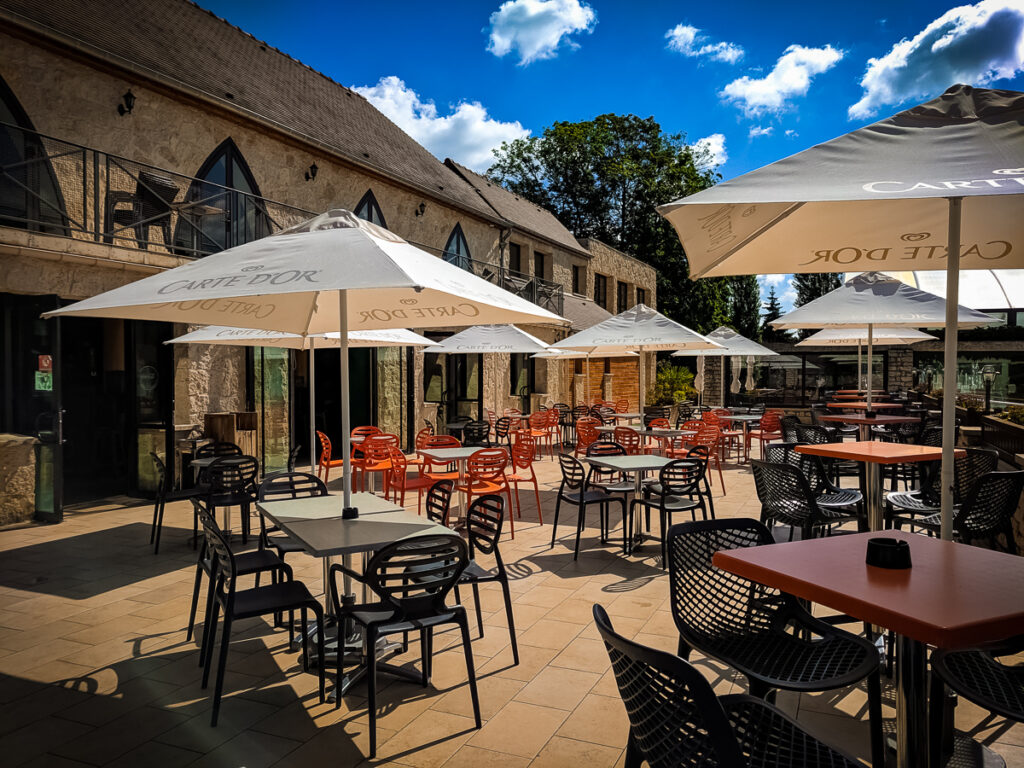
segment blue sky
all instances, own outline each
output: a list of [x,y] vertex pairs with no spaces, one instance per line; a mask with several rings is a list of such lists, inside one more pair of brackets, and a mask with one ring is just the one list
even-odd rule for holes
[[[507,139],[538,133],[556,120],[575,121],[610,112],[654,116],[667,131],[684,133],[688,142],[701,144],[725,180],[869,123],[938,94],[955,82],[1024,90],[1024,0],[981,0],[975,3],[864,0],[858,3],[728,2],[696,4],[600,0],[534,0],[365,3],[198,0],[202,6],[345,85],[355,87],[439,158],[448,156],[483,171],[492,147]],[[787,308],[793,299],[788,276],[762,278],[762,287],[774,283]]]

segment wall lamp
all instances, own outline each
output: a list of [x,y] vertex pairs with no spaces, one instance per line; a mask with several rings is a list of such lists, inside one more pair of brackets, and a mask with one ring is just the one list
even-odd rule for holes
[[416,209],[415,216],[422,216],[425,211],[425,203],[421,202]]
[[304,174],[305,181],[311,181],[315,179],[318,172],[318,168],[314,161],[314,163],[312,163]]
[[117,111],[120,116],[132,113],[136,98],[130,89],[122,96],[122,103],[118,104]]

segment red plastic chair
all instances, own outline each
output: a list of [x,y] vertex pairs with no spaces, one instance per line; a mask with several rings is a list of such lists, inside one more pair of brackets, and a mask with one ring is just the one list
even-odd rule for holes
[[624,413],[628,412],[629,406],[629,401],[626,399],[619,399],[614,404],[608,403],[603,403],[606,405],[612,405],[616,413]]
[[718,426],[708,424],[703,427],[701,431],[694,439],[692,443],[693,447],[702,446],[706,448],[708,452],[708,472],[707,477],[711,480],[712,476],[710,473],[712,460],[717,469],[722,487],[723,495],[726,495],[726,491],[721,464],[720,451],[720,442],[721,432]]
[[627,455],[640,455],[642,452],[642,442],[640,434],[634,428],[623,426],[617,426],[613,432],[613,441],[623,446],[626,451]]
[[[422,460],[421,475],[428,478],[433,482],[440,480],[458,481],[460,477],[459,472],[447,468],[443,471],[436,470],[433,462],[423,455]],[[426,438],[421,446],[417,446],[417,450],[430,449],[457,448],[461,447],[461,442],[455,437],[451,435],[433,435]]]
[[417,508],[418,514],[422,514],[422,497],[424,489],[429,489],[436,481],[421,474],[409,475],[408,471],[409,463],[408,459],[397,446],[390,446],[390,461],[391,465],[390,482],[390,488],[393,492],[395,502],[403,506],[405,505],[405,495],[407,491],[417,490],[418,495]]
[[[456,489],[465,493],[467,509],[472,502],[473,497],[491,494],[505,494],[508,500],[508,508],[512,509],[512,495],[510,486],[504,473],[509,463],[509,453],[503,448],[484,448],[477,451],[467,459],[465,481],[456,484]],[[511,535],[514,539],[514,523],[511,514],[509,518]]]
[[[642,445],[645,453],[651,453],[655,451],[659,451],[664,455],[671,446],[673,440],[668,437],[653,437]],[[671,424],[667,418],[656,418],[649,420],[648,429],[671,429]]]
[[593,417],[581,417],[576,422],[576,444],[574,452],[574,456],[586,456],[589,445],[599,439],[600,435],[596,428],[601,425],[601,421]]
[[342,468],[345,461],[341,458],[335,459],[332,456],[332,445],[330,440],[326,434],[320,431],[316,432],[321,445],[321,452],[318,461],[317,474],[325,483],[328,482],[330,469],[335,467]]
[[539,485],[533,465],[536,446],[531,438],[524,436],[513,445],[511,456],[511,469],[514,474],[506,475],[506,481],[511,482],[515,490],[515,495],[517,514],[521,518],[521,506],[519,494],[519,482],[532,482],[535,488],[535,493],[538,511],[539,524],[543,524],[541,504],[539,496]]
[[753,439],[758,439],[761,458],[764,459],[764,450],[765,444],[773,440],[778,440],[782,439],[781,422],[782,411],[771,410],[766,412],[762,417],[756,429],[748,430],[747,439],[745,449],[748,456]]
[[[548,428],[549,424],[549,414],[552,411],[538,411],[530,415],[529,420],[529,436],[533,438],[536,442],[538,450],[542,450],[543,444],[547,443],[549,449],[549,453],[553,456],[553,450],[552,437]],[[557,417],[557,412],[554,412]]]
[[380,433],[366,437],[361,447],[364,457],[360,471],[360,489],[365,491],[367,474],[381,473],[383,494],[387,498],[392,467],[391,458],[391,447],[398,449],[399,440],[397,435]]

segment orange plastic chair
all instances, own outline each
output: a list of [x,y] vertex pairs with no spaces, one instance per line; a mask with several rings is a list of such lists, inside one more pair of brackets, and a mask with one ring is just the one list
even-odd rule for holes
[[539,496],[539,485],[533,465],[534,459],[535,445],[532,438],[524,436],[513,445],[511,456],[511,468],[514,474],[506,475],[506,481],[512,483],[515,490],[515,495],[517,514],[521,518],[521,506],[519,494],[519,482],[532,482],[535,488],[535,493],[538,511],[539,524],[543,524],[541,504]]
[[721,433],[718,426],[707,424],[695,438],[693,442],[693,447],[702,446],[706,448],[708,452],[708,477],[710,482],[712,476],[710,473],[710,464],[713,461],[720,477],[723,495],[726,495],[726,491],[721,464],[720,451],[720,439]]
[[641,437],[637,431],[631,427],[621,426],[616,426],[613,432],[613,441],[623,446],[626,451],[627,455],[638,455],[642,453],[642,442]]
[[[424,456],[422,460],[421,474],[434,482],[441,480],[448,480],[457,481],[461,478],[459,472],[448,469],[441,471],[435,470],[433,462]],[[432,435],[424,439],[422,446],[417,446],[417,450],[428,449],[456,448],[461,447],[461,442],[455,437],[451,435]]]
[[547,429],[550,435],[549,440],[553,456],[555,446],[561,446],[562,441],[561,412],[557,407],[552,407],[546,411],[548,418]]
[[380,472],[382,477],[382,488],[384,496],[388,496],[389,485],[392,466],[391,461],[391,448],[398,448],[399,441],[398,436],[393,434],[380,433],[366,437],[360,449],[364,456],[360,472],[360,488],[365,491],[367,474]]
[[707,422],[700,420],[688,420],[681,425],[680,429],[698,433],[690,436],[681,436],[673,440],[671,448],[666,453],[666,457],[674,459],[680,459],[687,458],[688,451],[695,445],[695,442],[701,431],[708,426]]
[[409,475],[408,470],[409,463],[408,459],[397,446],[389,446],[391,467],[390,480],[390,488],[393,492],[394,501],[404,507],[406,491],[416,490],[418,494],[417,508],[418,514],[422,514],[422,497],[424,489],[429,489],[435,481],[421,474]]
[[[414,440],[415,450],[419,450],[425,439],[433,435],[433,427],[428,425],[418,431]],[[423,462],[422,458],[417,455],[406,455],[406,459],[407,465],[419,467],[422,473],[422,466]]]
[[614,402],[614,404],[608,403],[604,403],[607,405],[612,405],[616,413],[624,413],[628,412],[629,406],[629,401],[626,399],[621,399]]
[[581,417],[576,422],[576,443],[574,455],[579,456],[586,456],[587,449],[589,445],[599,439],[600,435],[596,428],[601,425],[601,421],[593,417]]
[[332,445],[330,440],[325,433],[318,431],[316,433],[321,445],[321,452],[318,461],[317,476],[322,478],[325,483],[328,482],[330,469],[335,467],[342,468],[345,461],[341,458],[336,459],[332,458]]
[[[543,444],[546,442],[549,448],[549,453],[553,456],[552,436],[549,430],[549,414],[552,411],[538,411],[530,415],[529,420],[529,436],[536,441],[538,449],[542,449]],[[555,412],[557,419],[557,412]]]
[[[672,439],[667,437],[652,437],[651,441],[643,443],[643,449],[645,453],[650,453],[654,451],[661,451],[663,456],[672,444]],[[671,424],[667,418],[656,418],[649,420],[648,429],[671,429]]]
[[[465,493],[467,509],[472,502],[473,497],[491,494],[505,494],[508,500],[508,508],[512,510],[512,495],[510,486],[506,478],[505,472],[509,462],[509,453],[503,448],[484,448],[477,451],[468,458],[466,464],[466,480],[456,484],[456,489]],[[514,523],[513,516],[509,515],[511,537],[514,538]]]
[[747,455],[749,455],[752,442],[756,438],[759,442],[760,454],[763,460],[765,444],[773,440],[778,440],[782,438],[781,427],[781,411],[769,410],[763,415],[756,429],[749,430],[747,434],[747,440],[745,448]]

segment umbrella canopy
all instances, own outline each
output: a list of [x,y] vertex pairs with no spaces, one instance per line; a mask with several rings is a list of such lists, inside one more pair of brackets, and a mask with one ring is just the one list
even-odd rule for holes
[[[1016,309],[1024,306],[1024,269],[979,269],[962,272],[959,276],[958,295],[958,302],[970,308],[993,311],[998,310]],[[885,271],[891,276],[907,284],[945,298],[946,286],[946,272],[935,270],[928,271]],[[847,277],[852,277],[853,273],[847,273]]]
[[[756,356],[754,357],[777,355],[778,353],[752,340],[745,337],[728,327],[722,326],[707,335],[707,338],[719,344],[720,348],[703,351],[695,354],[711,356]],[[681,350],[674,353],[673,356],[691,356],[696,353],[691,351]]]
[[547,351],[548,347],[546,343],[511,324],[471,326],[438,343],[431,352],[455,354],[479,354],[496,353],[529,354]]
[[351,491],[348,341],[349,330],[388,329],[408,324],[424,327],[461,327],[471,323],[521,322],[565,325],[566,320],[455,266],[422,251],[393,234],[344,210],[334,209],[280,233],[242,245],[64,307],[44,316],[83,316],[229,325],[299,334],[340,333],[340,392],[342,407],[342,439],[344,508],[351,508]]
[[[868,328],[862,328],[831,328],[822,330],[797,343],[797,346],[849,346],[867,344]],[[928,340],[936,340],[934,336],[909,328],[896,328],[874,327],[873,332],[873,345],[909,345]]]
[[[308,336],[280,332],[219,326],[207,326],[164,342],[169,344],[180,343],[243,346],[263,346],[290,349],[317,349],[340,346],[340,334],[336,333]],[[414,346],[436,346],[436,342],[406,329],[351,331],[348,335],[349,347]]]
[[[553,344],[550,348],[584,351],[596,355],[606,356],[628,351],[649,351],[691,349],[719,349],[721,345],[672,320],[644,304],[639,304],[600,323]],[[640,383],[639,394],[640,408],[643,413],[645,396],[644,385],[644,367],[642,359],[639,366]]]
[[586,352],[569,350],[561,350],[549,348],[547,350],[531,355],[535,358],[558,359],[578,359],[589,358],[593,356],[598,357],[606,356],[627,357],[638,357],[637,353],[633,352],[620,352],[613,355],[592,355]]

